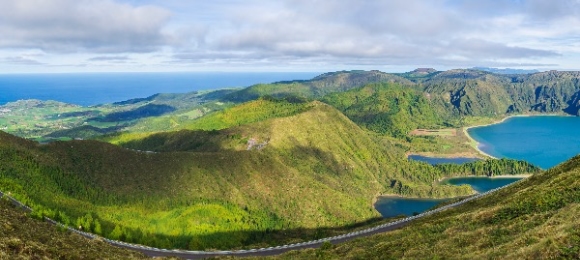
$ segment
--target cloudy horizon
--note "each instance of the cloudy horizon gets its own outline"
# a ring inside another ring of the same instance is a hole
[[[492,1],[456,0],[361,1],[347,0],[324,1],[289,0],[273,1],[251,0],[244,1],[230,0],[198,1],[170,0],[0,0],[0,71],[6,73],[41,72],[184,71],[326,71],[358,69],[375,69],[390,72],[403,72],[419,67],[430,67],[442,70],[454,68],[487,67],[551,70],[579,70],[580,50],[580,0],[547,1],[543,0],[502,0]]]

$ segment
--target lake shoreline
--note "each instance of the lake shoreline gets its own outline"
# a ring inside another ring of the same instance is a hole
[[[394,217],[401,215],[409,216],[420,213],[447,202],[467,197],[485,192],[498,187],[502,187],[511,183],[519,181],[532,175],[529,174],[522,174],[518,175],[503,175],[490,177],[486,176],[476,176],[472,175],[468,176],[458,176],[443,178],[442,180],[458,178],[463,179],[459,182],[446,184],[440,182],[439,185],[454,185],[452,186],[471,185],[473,193],[469,195],[448,197],[444,198],[429,198],[405,197],[398,194],[384,194],[376,198],[374,206],[375,210],[379,212],[384,217],[382,218]],[[480,181],[476,179],[488,179]],[[465,179],[471,179],[468,181]]]
[[[488,158],[499,159],[499,158],[493,156],[485,152],[478,147],[482,144],[476,140],[471,136],[470,136],[468,132],[470,129],[489,126],[503,123],[509,119],[513,118],[522,117],[534,117],[539,116],[537,117],[552,116],[564,116],[568,117],[572,115],[565,114],[561,113],[555,113],[551,114],[526,114],[510,115],[491,123],[471,126],[463,127],[463,132],[470,142],[470,145],[480,154]]]

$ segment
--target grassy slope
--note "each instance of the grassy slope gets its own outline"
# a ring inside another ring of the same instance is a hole
[[[520,183],[484,198],[412,223],[408,226],[399,230],[362,239],[324,249],[302,251],[289,253],[276,259],[452,259],[486,259],[490,258],[505,259],[580,259],[580,228],[577,217],[580,213],[580,157],[576,157],[546,172],[532,177]]]
[[[136,252],[118,248],[97,240],[90,240],[73,233],[58,230],[55,226],[51,225],[46,222],[33,219],[18,209],[14,208],[8,201],[0,200],[0,234],[0,259],[145,259],[146,256]]]
[[[99,138],[100,139],[114,144],[118,144],[146,137],[156,132],[163,132],[158,129],[166,129],[163,131],[174,131],[186,129],[195,130],[219,130],[231,127],[243,125],[261,121],[272,118],[295,115],[309,109],[313,106],[310,103],[303,100],[291,98],[281,99],[277,99],[264,97],[257,100],[248,102],[232,107],[227,108],[222,111],[217,111],[208,114],[196,120],[189,118],[180,120],[172,116],[155,118],[139,123],[138,125],[149,123],[161,126],[156,128],[152,127],[145,128],[133,127],[129,131]]]

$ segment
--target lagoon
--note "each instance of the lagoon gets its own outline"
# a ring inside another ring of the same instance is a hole
[[[500,123],[486,126],[471,128],[468,130],[468,134],[479,143],[478,148],[488,154],[498,158],[507,158],[525,160],[542,168],[547,169],[565,161],[580,153],[580,134],[577,133],[580,128],[580,118],[568,116],[530,116],[528,117],[512,117]]]

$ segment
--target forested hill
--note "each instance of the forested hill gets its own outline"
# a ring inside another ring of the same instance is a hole
[[[385,82],[396,83],[402,85],[411,85],[412,82],[400,76],[378,71],[341,71],[325,73],[310,80],[290,81],[278,82],[270,84],[258,84],[227,95],[223,100],[238,102],[243,102],[256,99],[261,96],[271,96],[275,97],[296,96],[311,99],[317,99],[331,93],[341,92],[364,86],[370,83]]]
[[[166,248],[176,247],[192,249],[220,248],[224,249],[259,244],[277,245],[291,241],[311,239],[324,234],[321,230],[364,222],[379,216],[371,204],[378,194],[396,194],[419,197],[448,197],[473,193],[471,187],[440,185],[435,181],[448,176],[469,174],[482,175],[534,173],[540,170],[524,162],[487,160],[467,169],[438,168],[422,163],[406,161],[403,150],[390,140],[366,132],[334,108],[321,102],[297,103],[273,101],[261,99],[218,113],[203,126],[228,126],[220,130],[186,130],[178,132],[156,134],[119,143],[130,149],[95,141],[55,142],[43,145],[0,133],[0,188],[13,193],[19,199],[31,205],[38,211],[65,223],[84,226],[86,230],[112,238]],[[257,122],[227,121],[254,109]],[[280,115],[272,117],[259,112],[261,107]]]

